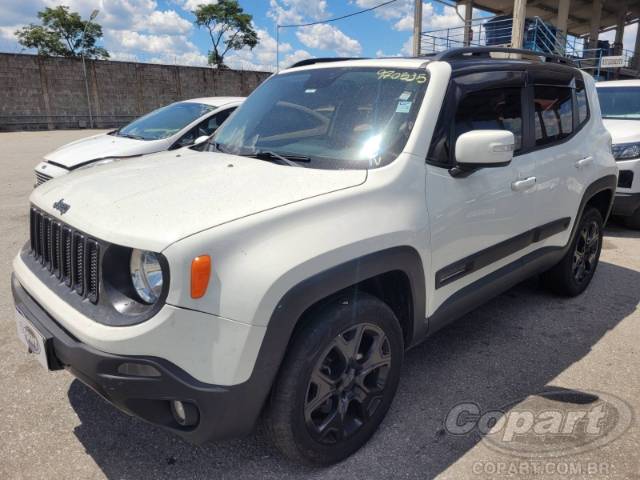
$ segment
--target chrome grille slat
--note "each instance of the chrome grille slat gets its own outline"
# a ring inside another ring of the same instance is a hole
[[[99,293],[99,280],[100,244],[96,241],[60,222],[56,221],[36,208],[32,208],[30,214],[30,252],[32,257],[64,284],[83,298],[87,298],[94,303],[98,303]]]

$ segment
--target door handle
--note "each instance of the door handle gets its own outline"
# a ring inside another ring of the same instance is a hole
[[[575,167],[579,169],[583,168],[593,163],[593,158],[592,156],[588,156],[579,160],[575,163]]]
[[[536,177],[529,177],[527,178],[522,180],[514,181],[511,185],[512,190],[515,191],[522,191],[530,188],[534,186],[536,182]]]

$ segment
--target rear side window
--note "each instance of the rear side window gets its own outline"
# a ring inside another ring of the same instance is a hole
[[[493,129],[510,131],[514,134],[516,152],[522,148],[522,130],[523,126],[522,115],[521,88],[515,87],[508,87],[499,89],[474,92],[463,98],[458,107],[455,119],[455,140],[464,133],[474,130],[484,130]]]
[[[576,99],[578,118],[578,125],[580,126],[584,124],[588,120],[589,114],[589,110],[586,91],[583,83],[579,82],[576,87]]]
[[[544,146],[560,140],[572,134],[573,130],[573,121],[572,90],[567,87],[543,86],[534,86],[535,142],[536,146]]]

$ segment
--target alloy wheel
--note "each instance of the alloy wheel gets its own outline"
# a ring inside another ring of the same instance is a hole
[[[392,358],[389,340],[381,328],[375,325],[362,323],[351,327],[339,334],[324,351],[312,372],[307,389],[304,408],[305,423],[312,436],[321,443],[334,444],[351,436],[362,428],[373,415],[381,402]]]
[[[596,221],[591,221],[584,225],[580,230],[573,257],[572,270],[573,275],[576,282],[581,283],[592,275],[596,267],[598,253],[600,242],[600,227]]]

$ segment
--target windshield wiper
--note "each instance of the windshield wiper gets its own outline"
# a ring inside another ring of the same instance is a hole
[[[271,151],[258,151],[253,154],[248,156],[263,160],[271,161],[276,160],[283,164],[295,167],[304,167],[299,163],[302,162],[306,163],[310,162],[310,158],[305,156],[299,155],[285,155],[281,154]]]
[[[116,132],[117,135],[126,138],[128,138],[140,140],[147,140],[143,137],[138,135],[122,133],[123,132]]]

